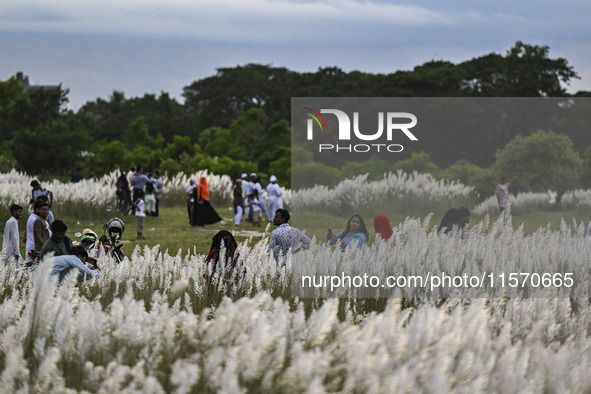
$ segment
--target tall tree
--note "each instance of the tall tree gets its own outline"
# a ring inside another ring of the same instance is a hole
[[[549,57],[549,46],[528,45],[518,41],[513,48],[509,49],[505,56],[493,53],[461,63],[459,67],[466,70],[466,78],[463,83],[462,89],[467,96],[528,97],[546,96],[551,97],[566,96],[566,90],[561,84],[568,84],[571,79],[578,78],[577,74],[564,58],[553,59]]]
[[[576,187],[583,162],[578,153],[574,151],[572,141],[565,135],[540,130],[526,137],[518,136],[508,143],[505,148],[497,153],[497,158],[492,168],[494,173],[499,179],[504,176],[511,181],[513,190],[517,192],[543,192],[549,190],[557,191],[557,202],[559,204],[564,193]]]

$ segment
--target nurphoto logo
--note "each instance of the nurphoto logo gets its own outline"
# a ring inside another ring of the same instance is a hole
[[[337,152],[341,151],[362,153],[369,152],[400,152],[405,148],[400,144],[391,143],[395,135],[401,133],[412,141],[418,141],[417,137],[409,130],[417,125],[417,118],[414,114],[406,112],[377,112],[377,131],[361,130],[359,112],[352,112],[353,122],[347,112],[337,109],[321,109],[317,111],[309,107],[304,107],[307,117],[307,140],[314,140],[314,128],[324,133],[329,131],[328,124],[323,114],[335,115],[338,126],[337,134],[339,142],[357,140],[367,142],[371,141],[374,143],[346,144],[336,144],[322,143],[318,145],[319,152],[332,151]]]

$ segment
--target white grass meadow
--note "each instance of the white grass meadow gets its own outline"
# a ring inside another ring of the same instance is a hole
[[[0,267],[0,391],[13,393],[122,392],[160,393],[219,392],[506,392],[591,392],[591,306],[582,286],[567,298],[559,298],[550,290],[541,298],[525,298],[525,290],[510,298],[500,290],[491,290],[477,297],[449,298],[419,289],[399,292],[391,299],[355,299],[347,293],[341,299],[295,298],[293,273],[301,266],[308,270],[337,263],[348,269],[356,267],[381,275],[392,271],[410,273],[425,269],[476,272],[492,269],[518,273],[534,269],[578,272],[577,281],[588,286],[591,238],[585,237],[583,223],[563,224],[560,230],[541,229],[530,235],[512,227],[509,212],[493,222],[474,224],[465,236],[436,234],[429,216],[423,220],[407,219],[395,228],[396,246],[380,243],[370,250],[340,252],[314,242],[310,250],[289,257],[285,268],[278,268],[266,255],[269,232],[251,247],[247,240],[238,247],[247,272],[233,282],[215,280],[209,286],[203,279],[205,256],[195,252],[170,254],[155,247],[136,248],[119,266],[104,256],[98,261],[103,270],[99,278],[78,286],[69,281],[59,288],[49,276],[50,259],[34,271],[16,270],[10,265]],[[13,172],[0,180],[1,203],[28,192],[31,179]],[[90,190],[114,193],[114,184],[102,179],[95,185],[88,181],[75,193],[58,195],[56,185],[43,183],[59,198],[86,201]],[[167,180],[168,190],[185,191],[187,176]],[[222,177],[207,176],[211,188],[232,188]],[[416,195],[451,190],[429,184]],[[6,178],[26,186],[5,193]],[[394,176],[384,180],[384,190],[392,190]],[[404,178],[407,184],[420,181]]]
[[[556,209],[556,192],[550,190],[545,193],[534,193],[530,192],[524,193],[519,193],[517,196],[510,194],[509,199],[512,211],[516,214],[526,214],[541,211],[548,211]],[[562,198],[560,206],[563,210],[584,208],[591,209],[591,190],[580,190],[580,189],[565,193]],[[474,213],[482,215],[488,214],[493,215],[498,213],[498,204],[496,196],[493,195],[473,209]]]
[[[428,211],[435,212],[446,212],[450,207],[471,206],[473,199],[473,188],[454,181],[437,180],[429,174],[420,174],[416,172],[408,174],[401,171],[385,173],[383,179],[376,181],[367,181],[368,174],[358,176],[341,182],[333,188],[318,186],[308,189],[302,189],[292,193],[291,200],[292,208],[296,211],[315,210],[340,215],[344,212],[357,212],[361,206],[368,213],[376,214],[383,213],[385,206],[401,211],[411,213]]]
[[[49,182],[40,182],[43,187],[53,192],[54,196],[54,202],[53,211],[67,210],[69,214],[81,219],[89,219],[111,215],[117,210],[116,201],[116,183],[120,172],[115,171],[100,178],[95,182],[90,179],[85,179],[77,183],[63,182],[56,180]],[[163,206],[185,205],[186,193],[191,178],[197,181],[204,175],[207,180],[213,205],[232,206],[232,192],[235,180],[228,176],[211,174],[204,169],[193,174],[180,173],[174,176],[162,175],[164,193],[162,201]],[[0,173],[0,206],[6,207],[5,211],[9,217],[8,207],[16,202],[26,208],[31,197],[31,181],[37,178],[14,170],[9,173]],[[282,187],[282,194],[286,204],[289,204],[291,191]],[[130,180],[132,172],[125,174]]]

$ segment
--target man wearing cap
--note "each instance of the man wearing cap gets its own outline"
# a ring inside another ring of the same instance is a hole
[[[273,218],[276,211],[283,208],[283,202],[280,188],[277,183],[277,179],[275,175],[271,175],[270,179],[270,183],[266,188],[268,199],[268,217]]]
[[[79,271],[77,278],[77,282],[82,282],[87,279],[100,276],[100,271],[96,263],[96,259],[89,257],[87,251],[81,246],[77,245],[72,247],[71,250],[72,255],[67,255],[59,256],[54,258],[53,267],[51,274],[51,276],[58,276],[58,286],[60,286],[63,280],[71,271],[75,269]],[[89,263],[93,265],[93,269],[87,268],[86,263]]]
[[[40,257],[42,260],[44,256],[51,252],[56,256],[69,255],[73,246],[72,240],[66,234],[67,229],[67,225],[61,220],[57,219],[51,225],[52,234],[49,240],[45,243],[41,249],[40,253]]]

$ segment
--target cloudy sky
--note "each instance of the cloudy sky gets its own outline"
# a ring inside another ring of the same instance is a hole
[[[495,1],[461,0],[446,2],[439,0],[328,0],[314,1],[268,0],[0,0],[0,80],[5,80],[22,70],[33,84],[59,84],[69,89],[70,108],[77,109],[86,102],[98,98],[108,99],[114,90],[123,91],[127,97],[166,92],[183,103],[182,89],[194,81],[215,74],[216,68],[256,63],[268,64],[298,71],[315,71],[320,67],[337,66],[347,71],[355,70],[384,73],[410,69],[429,60],[445,60],[459,62],[493,52],[504,54],[517,41],[550,47],[550,57],[565,57],[582,78],[572,82],[568,91],[591,90],[591,25],[589,21],[591,2],[584,0],[499,0]]]

